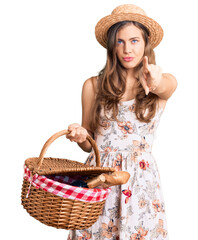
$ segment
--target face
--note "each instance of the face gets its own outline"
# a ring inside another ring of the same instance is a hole
[[[141,30],[134,25],[132,24],[131,24],[124,27],[117,32],[116,41],[116,52],[117,56],[123,67],[124,67],[128,70],[132,69],[140,63],[143,57],[144,52],[145,44],[144,40],[142,36]]]

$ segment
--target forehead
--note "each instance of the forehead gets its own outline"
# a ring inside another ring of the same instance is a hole
[[[134,37],[142,37],[142,34],[140,29],[134,25],[132,24],[124,26],[122,28],[118,30],[117,34],[117,38],[124,38],[128,39]]]

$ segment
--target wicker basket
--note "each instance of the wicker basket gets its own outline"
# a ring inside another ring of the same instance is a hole
[[[47,141],[44,145],[38,158],[28,158],[25,162],[25,168],[30,174],[29,179],[24,175],[21,198],[23,206],[32,217],[49,226],[64,229],[86,229],[95,223],[101,213],[107,197],[110,191],[110,188],[104,189],[95,189],[75,187],[64,183],[57,183],[56,181],[50,182],[51,180],[47,177],[53,176],[57,177],[58,176],[85,176],[94,177],[102,173],[107,173],[114,172],[115,168],[101,167],[99,151],[95,142],[89,134],[87,137],[93,148],[96,156],[96,167],[92,167],[76,161],[66,159],[54,158],[43,158],[46,152],[51,143],[59,137],[65,135],[70,131],[64,130],[55,134],[50,138]],[[74,193],[73,199],[67,197],[68,190],[70,193],[82,191],[83,190],[85,196],[89,190],[89,194],[100,196],[102,193],[103,198],[97,197],[89,201],[89,198],[80,200]],[[54,184],[60,184],[65,189],[66,193],[61,197],[47,190]],[[40,178],[44,180],[42,184],[36,186],[36,185]],[[42,185],[49,181],[51,185],[47,188]]]

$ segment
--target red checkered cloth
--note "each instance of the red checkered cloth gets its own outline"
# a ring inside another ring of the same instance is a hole
[[[75,179],[70,178],[72,177],[64,176],[43,176],[45,175],[40,176],[36,173],[32,178],[30,170],[28,169],[26,165],[24,165],[24,178],[31,183],[30,185],[31,187],[31,184],[38,189],[39,188],[45,191],[67,199],[76,200],[87,202],[98,202],[106,200],[111,190],[111,188],[102,189],[96,188],[90,189],[92,188],[87,188],[77,187],[70,185]],[[27,196],[28,198],[29,192],[29,191],[28,191]]]

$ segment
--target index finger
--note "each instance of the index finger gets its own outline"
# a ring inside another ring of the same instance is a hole
[[[148,73],[150,69],[149,66],[148,61],[148,57],[146,56],[144,56],[143,61],[143,68],[144,72]]]
[[[74,124],[70,124],[68,127],[68,130],[72,130],[81,126],[77,123],[72,123]]]

